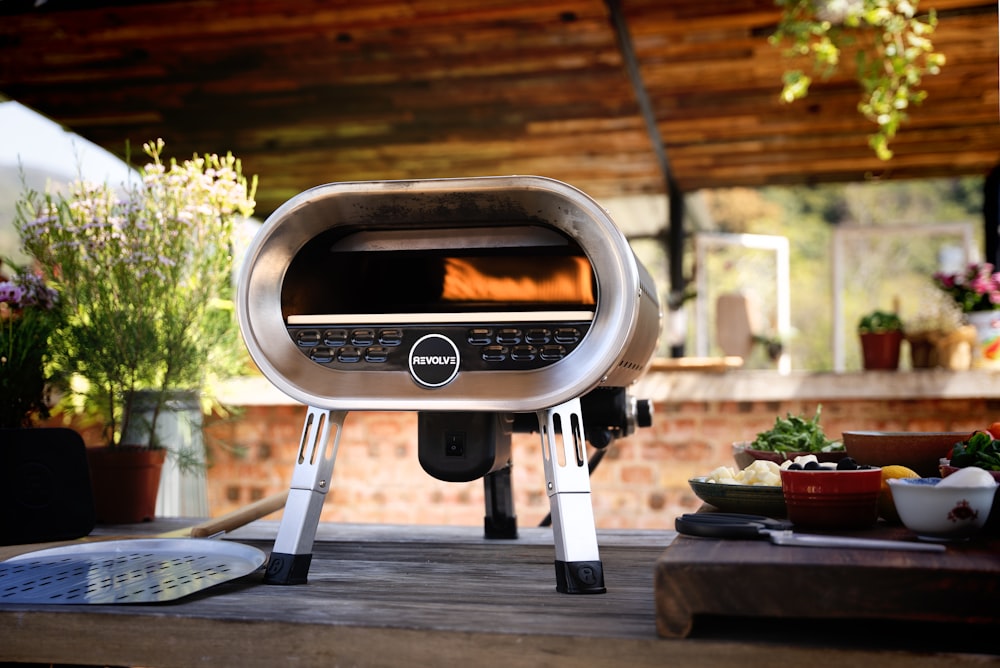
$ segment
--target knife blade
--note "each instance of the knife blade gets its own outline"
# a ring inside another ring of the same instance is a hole
[[[933,552],[942,552],[946,549],[944,545],[935,543],[923,543],[876,539],[794,533],[790,530],[765,530],[760,531],[768,536],[772,543],[779,545],[786,545],[816,547],[843,547],[865,549],[882,549]]]

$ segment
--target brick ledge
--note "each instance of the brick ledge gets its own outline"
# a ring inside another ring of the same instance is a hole
[[[656,402],[719,401],[843,400],[1000,398],[1000,371],[978,370],[956,372],[944,370],[846,372],[806,372],[784,375],[771,371],[732,370],[707,372],[695,371],[650,371],[630,389],[634,396]],[[223,404],[237,406],[272,405],[297,405],[295,401],[283,394],[261,375],[228,380],[221,384],[217,396]]]
[[[631,390],[636,397],[651,399],[655,402],[719,401],[850,400],[1000,398],[1000,375],[997,371],[977,370],[956,372],[944,370],[835,372],[807,372],[784,375],[769,371],[750,371],[740,370],[714,373],[694,372],[649,372]]]

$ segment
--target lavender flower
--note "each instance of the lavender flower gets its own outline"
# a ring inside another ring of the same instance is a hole
[[[205,155],[182,161],[161,159],[164,143],[160,139],[142,147],[152,161],[141,169],[137,179],[118,188],[81,181],[71,183],[65,195],[28,193],[18,205],[17,225],[24,249],[42,265],[50,282],[58,288],[66,310],[67,322],[60,329],[61,353],[56,362],[62,371],[87,380],[91,405],[103,408],[109,444],[116,445],[122,431],[123,402],[137,389],[197,389],[205,382],[210,360],[235,358],[231,351],[240,349],[232,310],[216,308],[218,303],[231,303],[232,231],[236,221],[253,213],[255,183],[243,177],[240,162],[232,156]]]
[[[43,419],[49,416],[48,394],[50,350],[49,341],[61,321],[57,294],[38,276],[17,268],[15,277],[0,282],[0,427],[11,428],[30,426],[35,415]]]

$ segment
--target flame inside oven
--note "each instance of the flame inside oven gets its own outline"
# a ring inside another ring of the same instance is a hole
[[[582,257],[546,257],[543,263],[530,263],[515,257],[487,257],[465,258],[450,257],[445,259],[445,266],[442,299],[448,302],[567,303],[593,306],[595,299],[591,269],[588,261]]]

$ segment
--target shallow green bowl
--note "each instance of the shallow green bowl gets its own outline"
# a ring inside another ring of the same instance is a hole
[[[734,485],[708,482],[706,477],[697,477],[688,481],[695,494],[703,501],[721,511],[762,515],[770,517],[785,517],[787,513],[782,486]]]

